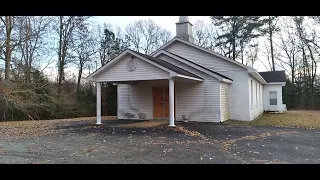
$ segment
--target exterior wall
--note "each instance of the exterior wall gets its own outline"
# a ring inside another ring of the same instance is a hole
[[[176,121],[186,120],[191,121],[212,122],[220,122],[220,111],[219,107],[220,99],[219,97],[220,89],[219,81],[215,79],[207,77],[203,82],[193,83],[180,82],[176,81],[175,84],[176,113]]]
[[[186,82],[178,80],[175,80],[175,119],[178,121],[188,120],[189,121],[216,122],[220,122],[220,109],[219,111],[220,103],[220,82],[216,79],[202,72],[177,61],[169,58],[162,57],[164,59],[205,79],[203,82]],[[118,85],[118,119],[139,119],[138,113],[142,113],[146,114],[146,119],[153,119],[152,86],[164,87],[168,86],[168,80],[160,80],[158,81],[138,81],[138,85]]]
[[[112,82],[141,80],[160,79],[168,79],[169,77],[169,73],[149,63],[135,57],[134,59],[136,62],[136,68],[132,71],[128,71],[127,68],[127,61],[130,60],[131,56],[125,56],[125,57],[105,71],[100,73],[101,74],[96,75],[95,80],[98,81],[110,81]]]
[[[270,91],[276,91],[277,93],[277,108],[276,106],[277,111],[278,111],[282,112],[283,110],[282,93],[282,85],[275,85],[265,84],[264,86],[263,97],[263,101],[264,111],[266,111],[273,110],[269,108]]]
[[[251,76],[249,76],[248,86],[249,88],[249,108],[250,120],[253,120],[261,114],[263,113],[263,84],[262,84],[254,78]],[[252,88],[251,85],[251,80],[252,82]],[[260,89],[259,91],[259,87],[260,85]]]
[[[143,119],[139,117],[139,113],[143,113],[145,116],[144,120],[145,119],[153,119],[153,105],[152,90],[152,86],[156,86],[160,87],[164,86],[168,86],[168,80],[161,80],[157,81],[140,81],[136,84],[134,85],[130,85],[122,84],[118,85],[118,119]]]
[[[217,79],[198,70],[182,63],[174,59],[163,54],[162,54],[157,57],[164,60],[184,69],[204,79],[204,82],[190,83],[175,81],[175,88],[176,96],[175,94],[176,104],[176,120],[181,121],[184,117],[188,118],[188,121],[218,122],[220,122],[220,94],[220,83]]]
[[[229,101],[230,119],[246,121],[250,120],[249,111],[249,95],[248,91],[249,87],[247,83],[249,78],[248,73],[246,68],[241,67],[221,58],[206,52],[180,42],[176,42],[164,49],[171,52],[203,66],[211,69],[232,79],[233,79],[233,83],[229,85]]]
[[[221,117],[220,121],[222,122],[227,120],[230,119],[229,106],[229,84],[225,83],[220,83],[220,105]]]

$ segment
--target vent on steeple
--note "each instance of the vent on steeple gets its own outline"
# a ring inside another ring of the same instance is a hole
[[[189,21],[189,17],[187,16],[179,16],[179,22],[176,23],[176,35],[177,37],[182,39],[186,41],[192,42],[192,43],[194,42],[194,38],[192,36],[192,25]]]

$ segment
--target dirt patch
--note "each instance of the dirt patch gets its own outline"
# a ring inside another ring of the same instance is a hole
[[[242,125],[264,126],[288,127],[304,128],[311,129],[320,129],[320,111],[302,110],[290,110],[280,114],[274,114],[264,113],[261,117],[249,122],[237,121],[232,120],[224,122],[227,124]]]
[[[201,137],[201,134],[197,131],[192,130],[188,130],[183,127],[179,126],[181,127],[178,127],[174,128],[174,131],[177,131],[182,132],[187,135],[189,136],[196,137]]]
[[[123,124],[116,125],[115,127],[130,128],[147,128],[158,127],[168,125],[168,121],[166,120],[152,120],[148,121],[136,122],[136,121],[131,123]]]
[[[77,122],[81,122],[89,124],[95,124],[96,117],[83,117],[81,118],[64,119],[48,120],[43,120],[21,121],[0,122],[0,139],[22,138],[31,137],[41,136],[50,134],[54,134],[56,132],[56,128],[62,125],[67,126],[70,124],[68,123]],[[101,120],[115,120],[117,116],[105,116],[101,118],[103,119]]]
[[[225,151],[226,149],[226,151],[230,149],[231,145],[235,143],[236,141],[243,140],[251,140],[264,138],[269,137],[275,135],[281,135],[285,134],[300,133],[296,131],[291,131],[289,132],[285,131],[283,132],[279,132],[271,133],[267,132],[259,134],[247,136],[242,137],[237,139],[233,139],[225,141],[221,141],[222,146]]]

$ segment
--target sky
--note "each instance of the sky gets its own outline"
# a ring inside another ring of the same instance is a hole
[[[101,24],[106,23],[110,23],[110,24],[119,26],[121,29],[125,29],[126,26],[131,23],[137,20],[145,20],[150,19],[154,21],[155,23],[168,30],[171,31],[173,36],[175,36],[176,32],[176,27],[175,22],[176,24],[179,20],[179,16],[97,16],[96,18],[95,16],[95,21]],[[210,22],[209,16],[189,16],[189,20],[192,25],[196,20],[201,20],[205,22]]]
[[[155,23],[168,30],[172,32],[173,38],[176,34],[176,24],[179,20],[179,16],[96,16],[92,18],[92,20],[95,24],[98,24],[103,25],[104,23],[118,26],[123,30],[124,30],[127,25],[137,20],[145,20],[150,19],[154,21]],[[189,20],[193,25],[197,20],[201,20],[208,23],[211,22],[209,16],[189,16]],[[47,67],[44,72],[48,75],[52,77],[56,77],[56,71],[55,67],[56,65],[55,63],[48,65],[48,69]],[[66,76],[72,76],[72,74],[77,75],[77,71],[76,67],[71,67],[69,66],[66,70]],[[266,70],[261,64],[258,60],[254,66],[258,71],[262,71]],[[85,77],[88,75],[85,71],[83,77]],[[0,67],[1,65],[2,61],[1,63],[0,61]]]
[[[102,25],[105,23],[107,24],[111,24],[112,26],[116,25],[120,27],[123,31],[125,29],[127,25],[135,21],[140,20],[145,20],[150,19],[154,21],[155,23],[168,30],[172,32],[173,38],[176,34],[176,24],[179,20],[179,16],[97,16],[95,17],[94,17],[93,21],[98,23]],[[194,24],[197,20],[201,20],[205,22],[206,23],[211,23],[210,16],[189,16],[189,20],[191,24]],[[265,71],[267,70],[262,64],[260,61],[256,61],[253,67],[259,71]],[[264,57],[259,53],[258,54],[258,58],[266,64],[267,64],[265,57]]]

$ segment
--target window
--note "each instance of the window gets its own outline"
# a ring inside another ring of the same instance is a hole
[[[256,98],[256,108],[258,104],[258,84],[256,82],[256,92],[255,90]]]
[[[253,83],[251,79],[251,108],[253,108]]]
[[[275,91],[271,91],[270,94],[270,105],[277,105],[277,92]]]

